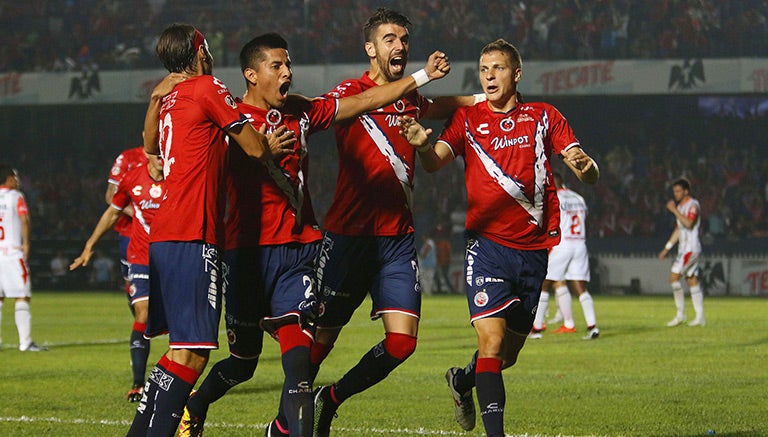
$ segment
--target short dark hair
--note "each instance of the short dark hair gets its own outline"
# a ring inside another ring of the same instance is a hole
[[[4,164],[0,164],[0,184],[4,184],[6,181],[8,177],[14,176],[18,176],[17,170],[13,168],[10,166]]]
[[[286,40],[277,33],[272,32],[257,36],[244,45],[240,52],[240,65],[243,72],[248,68],[252,68],[263,60],[265,56],[263,53],[266,50],[278,48],[288,50],[288,44]]]
[[[678,186],[682,188],[682,189],[690,192],[690,184],[689,180],[683,177],[676,179],[672,184],[673,187]]]
[[[481,56],[494,51],[499,51],[508,55],[512,63],[513,69],[522,68],[522,59],[520,53],[516,47],[510,43],[501,38],[486,45],[481,51]]]
[[[175,23],[168,26],[162,33],[158,41],[156,48],[156,53],[166,69],[170,72],[179,73],[189,69],[194,69],[195,65],[195,58],[197,53],[194,42],[195,34],[196,30],[194,26],[182,23]]]
[[[372,42],[371,37],[374,32],[380,25],[387,24],[394,24],[406,28],[411,25],[410,20],[404,15],[396,11],[387,8],[379,7],[374,13],[366,22],[363,27],[364,36],[366,42]]]

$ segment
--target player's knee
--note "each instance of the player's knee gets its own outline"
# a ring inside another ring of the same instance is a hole
[[[384,347],[388,354],[397,359],[401,360],[405,360],[415,351],[417,343],[417,337],[399,333],[391,333],[387,333],[384,342]]]
[[[678,291],[682,290],[682,283],[678,280],[670,282],[670,285],[673,291]]]
[[[254,374],[258,364],[258,356],[253,359],[242,359],[232,356],[228,358],[229,363],[230,379],[240,382],[248,381]]]

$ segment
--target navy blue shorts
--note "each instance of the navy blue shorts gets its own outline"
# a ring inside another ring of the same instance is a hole
[[[129,297],[131,305],[135,304],[136,302],[148,300],[149,296],[150,283],[149,282],[149,266],[136,264],[135,263],[130,265],[129,274],[130,287],[129,288]]]
[[[221,312],[221,287],[223,275],[219,248],[213,245],[199,242],[156,242],[150,244],[150,292],[149,315],[146,336],[151,337],[169,332],[169,347],[177,349],[213,349],[218,347],[218,328]]]
[[[367,236],[350,237],[326,232],[316,262],[318,290],[325,311],[318,321],[318,326],[327,327],[339,327],[347,324],[355,311],[362,303],[368,293],[372,299],[371,319],[379,318],[383,313],[394,312],[401,313],[420,318],[421,291],[418,279],[418,264],[413,234],[383,237]]]
[[[466,290],[471,322],[486,317],[504,317],[507,321],[507,329],[526,335],[530,332],[536,312],[543,282],[546,276],[548,253],[546,249],[529,251],[506,247],[474,233],[467,232],[464,273]]]
[[[127,250],[130,240],[128,236],[119,235],[118,238],[119,249],[120,263],[121,275],[125,281],[129,281],[129,270],[130,264],[127,258]]]
[[[271,321],[275,327],[285,321],[305,321],[314,316],[312,312],[315,303],[314,258],[317,251],[318,243],[302,244],[293,244],[234,249],[225,252],[225,273],[223,291],[225,302],[225,317],[230,353],[240,358],[249,359],[258,357],[262,350],[264,332],[258,324],[263,317]],[[306,331],[311,337],[312,331]]]

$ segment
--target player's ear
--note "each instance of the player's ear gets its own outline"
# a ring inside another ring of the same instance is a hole
[[[243,75],[246,80],[249,84],[254,85],[257,83],[258,75],[256,71],[251,68],[247,68],[243,71]]]
[[[374,44],[371,42],[366,42],[364,47],[367,54],[370,58],[372,58],[376,57],[376,54]]]
[[[514,81],[517,82],[519,82],[521,78],[522,73],[522,69],[518,67],[515,71],[514,77]]]

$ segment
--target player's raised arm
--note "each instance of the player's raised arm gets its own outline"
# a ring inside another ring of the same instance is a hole
[[[177,84],[185,80],[185,76],[180,73],[168,73],[153,90],[150,99],[149,106],[145,118],[143,135],[144,141],[144,151],[151,155],[160,155],[159,144],[159,115],[163,97],[170,93]]]
[[[599,169],[596,162],[579,147],[575,146],[569,148],[562,153],[562,156],[565,163],[577,177],[582,182],[588,184],[595,184],[599,178]]]
[[[334,122],[341,122],[356,117],[361,114],[381,107],[391,103],[431,81],[443,78],[450,72],[450,64],[447,57],[443,52],[435,51],[429,58],[424,68],[408,76],[395,81],[371,88],[362,93],[340,99],[339,106]]]
[[[107,207],[93,231],[91,235],[86,242],[83,250],[80,256],[77,257],[69,267],[70,272],[81,266],[87,266],[88,263],[93,254],[93,249],[96,244],[105,233],[110,230],[117,221],[121,213],[119,210],[111,206]]]
[[[400,130],[400,134],[416,149],[423,168],[428,172],[434,172],[445,166],[455,158],[449,146],[444,143],[439,141],[435,144],[429,143],[429,136],[433,130],[429,128],[426,129],[414,119],[412,117],[404,116],[398,118]]]

